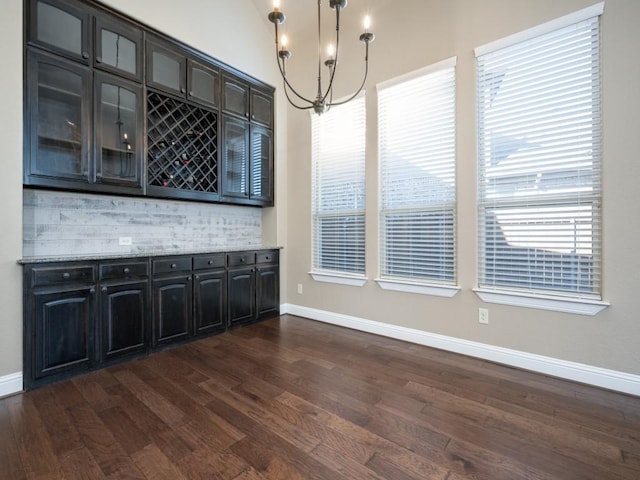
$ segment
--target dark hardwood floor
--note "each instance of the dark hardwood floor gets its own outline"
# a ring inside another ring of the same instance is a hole
[[[289,316],[277,318],[15,396],[0,400],[0,478],[7,479],[294,479],[440,479],[447,480],[474,479],[500,480],[529,479],[640,479],[640,398],[619,394],[453,354]]]

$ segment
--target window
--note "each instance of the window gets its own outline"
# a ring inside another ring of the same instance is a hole
[[[380,284],[384,289],[391,286],[384,281],[447,285],[452,286],[456,281],[456,197],[455,166],[456,155],[455,96],[455,59],[450,59],[402,78],[380,85],[378,91],[380,253]],[[433,290],[422,293],[438,293]]]
[[[323,273],[328,275],[357,276],[364,277],[365,269],[365,98],[362,96],[346,104],[333,107],[327,113],[312,116],[312,150],[313,174],[312,185],[312,273]]]
[[[601,190],[600,186],[601,132],[599,46],[599,16],[602,12],[602,4],[544,26],[532,33],[518,36],[516,42],[508,40],[477,49],[479,245],[479,290],[520,292],[524,294],[590,300],[600,300],[600,228]]]

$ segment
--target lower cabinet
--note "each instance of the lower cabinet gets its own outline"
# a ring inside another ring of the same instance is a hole
[[[278,250],[273,250],[254,252],[244,252],[228,254],[228,308],[229,314],[228,318],[229,326],[248,324],[260,319],[279,314],[279,283]]]
[[[97,368],[107,364],[145,354],[151,350],[192,338],[222,332],[229,326],[245,325],[261,319],[279,314],[279,275],[277,250],[224,253],[166,257],[66,262],[28,263],[24,264],[24,377],[26,390]]]

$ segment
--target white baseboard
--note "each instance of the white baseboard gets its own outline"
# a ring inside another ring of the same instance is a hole
[[[0,398],[6,396],[17,393],[23,391],[23,376],[22,372],[18,372],[0,377]]]
[[[626,373],[529,353],[456,338],[369,320],[291,304],[282,304],[280,310],[281,314],[287,313],[327,323],[414,343],[483,359],[548,375],[634,395],[640,396],[640,376]]]

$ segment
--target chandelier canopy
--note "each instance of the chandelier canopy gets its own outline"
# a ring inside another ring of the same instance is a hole
[[[367,15],[364,21],[364,31],[359,38],[365,45],[365,69],[363,79],[357,91],[344,100],[333,102],[333,87],[338,61],[340,41],[340,14],[347,4],[347,0],[328,0],[329,7],[335,10],[336,20],[335,48],[331,43],[327,49],[327,56],[324,64],[328,69],[329,81],[323,90],[322,67],[321,20],[321,0],[317,2],[318,54],[317,91],[315,98],[307,98],[294,89],[287,77],[286,70],[286,62],[292,55],[287,48],[287,40],[286,36],[279,37],[278,28],[285,20],[285,15],[280,9],[280,0],[274,0],[274,10],[268,14],[268,19],[274,24],[275,30],[276,58],[284,84],[284,92],[290,104],[296,108],[302,110],[313,109],[317,114],[321,114],[328,110],[331,106],[343,104],[353,99],[363,90],[368,74],[368,65],[369,45],[376,37],[369,31],[370,19]]]

